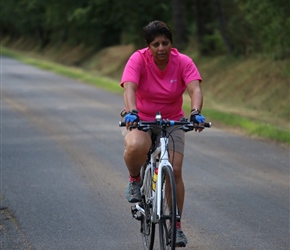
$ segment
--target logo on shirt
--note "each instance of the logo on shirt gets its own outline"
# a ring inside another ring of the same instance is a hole
[[[177,82],[177,80],[176,79],[172,79],[171,81],[170,79],[170,83]]]

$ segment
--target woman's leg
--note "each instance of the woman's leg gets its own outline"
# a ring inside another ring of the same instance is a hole
[[[125,148],[124,155],[124,160],[129,172],[130,176],[135,176],[139,175],[140,171],[141,168],[147,159],[147,155],[150,149],[151,145],[151,138],[149,134],[145,132],[136,129],[131,131],[125,136],[124,141]]]
[[[182,168],[183,156],[182,154],[177,152],[169,151],[171,164],[172,164],[176,187],[176,191],[177,205],[180,217],[182,215],[184,200],[185,192],[184,185],[182,177]]]
[[[184,185],[182,177],[182,168],[183,156],[182,154],[177,152],[169,151],[170,153],[173,170],[175,179],[176,187],[176,191],[177,207],[179,212],[180,218],[180,222],[177,222],[176,227],[177,227],[176,232],[176,246],[181,247],[185,247],[187,243],[188,242],[186,237],[181,228],[181,218],[183,210],[185,192]]]
[[[124,156],[124,160],[127,167],[130,175],[129,177],[129,181],[128,185],[126,189],[126,197],[129,202],[133,203],[141,201],[141,197],[140,188],[141,185],[140,170],[143,165],[147,159],[147,155],[150,149],[151,145],[151,139],[149,134],[142,131],[136,130],[131,130],[125,137],[124,141],[125,147]]]

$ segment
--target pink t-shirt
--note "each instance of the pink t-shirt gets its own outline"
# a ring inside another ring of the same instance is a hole
[[[132,82],[137,85],[136,98],[136,104],[140,119],[143,120],[151,121],[155,120],[156,112],[160,111],[163,119],[180,120],[184,115],[182,108],[183,94],[186,89],[187,84],[195,80],[203,81],[202,80],[197,68],[190,57],[183,54],[179,53],[177,49],[172,48],[168,64],[165,69],[161,71],[154,62],[153,57],[148,47],[137,51],[131,55],[125,67],[120,84],[123,87],[124,82]]]

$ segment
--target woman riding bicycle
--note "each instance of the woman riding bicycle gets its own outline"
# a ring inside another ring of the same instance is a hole
[[[141,167],[145,162],[152,143],[150,133],[144,132],[136,129],[131,131],[127,127],[140,120],[145,121],[153,121],[157,111],[160,111],[164,119],[179,120],[185,115],[182,109],[183,97],[183,93],[187,90],[190,96],[192,109],[191,113],[190,120],[198,124],[204,122],[204,118],[200,113],[202,108],[203,98],[202,92],[200,86],[202,79],[192,59],[185,55],[180,53],[177,49],[172,47],[172,33],[169,27],[163,21],[153,21],[144,27],[144,37],[148,47],[137,51],[132,54],[126,65],[122,76],[121,85],[124,89],[124,95],[125,111],[123,113],[127,128],[124,139],[125,148],[124,153],[124,160],[129,172],[129,182],[126,192],[126,197],[129,202],[133,203],[141,201],[140,187],[141,183],[140,172]],[[184,132],[181,130],[174,130],[174,126],[167,129],[173,131],[169,139],[169,147],[170,161],[173,167],[176,186],[177,205],[180,217],[182,214],[184,199],[184,185],[182,177],[182,166],[184,151]],[[176,246],[185,246],[188,240],[181,229],[181,222],[177,222]],[[203,129],[196,129],[200,132]]]

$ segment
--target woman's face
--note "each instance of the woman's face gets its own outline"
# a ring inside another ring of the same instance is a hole
[[[164,35],[162,35],[155,37],[155,39],[149,44],[149,48],[153,56],[155,63],[167,63],[168,61],[172,46],[172,44],[170,40]]]

